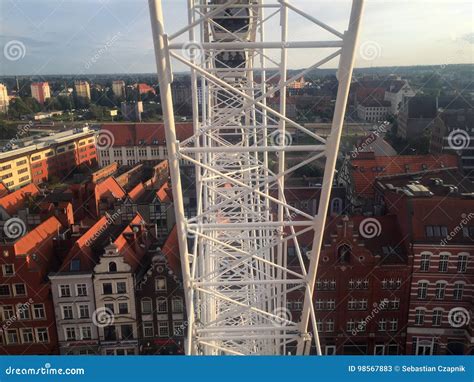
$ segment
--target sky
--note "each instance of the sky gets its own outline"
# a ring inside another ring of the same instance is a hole
[[[0,0],[0,75],[92,74],[117,73],[151,73],[156,71],[153,50],[148,4],[148,0]],[[474,2],[467,0],[366,0],[356,59],[356,67],[424,65],[440,65],[473,62],[474,34]],[[351,4],[351,0],[294,0],[290,2],[313,16],[340,31],[346,30]],[[332,35],[290,11],[289,20],[289,37],[291,41],[325,40],[333,39]],[[185,26],[187,21],[186,0],[163,0],[166,32],[171,33]],[[331,50],[291,50],[288,60],[289,67],[296,69],[306,67],[332,52]],[[279,39],[278,19],[272,18],[266,27],[266,38],[274,41]],[[175,62],[173,71],[180,71],[184,68]],[[332,61],[323,67],[336,67],[337,61]]]

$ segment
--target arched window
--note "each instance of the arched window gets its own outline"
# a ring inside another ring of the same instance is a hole
[[[109,265],[109,272],[117,272],[117,266],[115,262],[110,262]]]
[[[153,309],[152,308],[152,302],[151,298],[142,298],[141,301],[141,310],[142,314],[151,314]]]
[[[172,311],[175,313],[182,313],[183,311],[183,299],[180,297],[173,297],[172,300]]]
[[[340,198],[333,198],[331,202],[331,214],[338,215],[340,215],[342,212],[342,199]]]
[[[338,262],[343,263],[350,263],[351,249],[348,245],[344,244],[339,247],[337,251],[337,258]]]

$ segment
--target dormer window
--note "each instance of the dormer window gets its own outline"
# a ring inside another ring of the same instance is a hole
[[[110,262],[108,268],[109,268],[109,272],[117,272],[117,266],[115,262]]]
[[[337,256],[338,262],[343,263],[350,263],[351,249],[348,245],[344,244],[339,247],[337,251]]]

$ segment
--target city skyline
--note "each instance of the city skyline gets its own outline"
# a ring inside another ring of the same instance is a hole
[[[132,2],[128,0],[94,0],[68,2],[66,7],[61,1],[48,0],[40,4],[31,1],[19,2],[13,0],[0,5],[0,41],[3,53],[0,75],[34,75],[71,74],[84,75],[118,73],[154,73],[155,67],[147,4],[144,0]],[[356,62],[356,67],[464,64],[472,62],[472,45],[474,41],[471,24],[472,5],[469,1],[459,0],[453,2],[433,1],[428,9],[424,0],[409,1],[367,2]],[[340,32],[347,28],[346,22],[350,9],[350,0],[338,0],[338,7],[328,7],[329,2],[325,0],[316,4],[308,1],[299,1],[294,4],[303,4],[309,13],[335,26]],[[186,2],[172,2],[175,7],[169,7],[170,0],[164,0],[166,28],[171,32],[187,24],[177,16],[185,14]],[[303,40],[317,29],[302,21],[301,17],[290,12],[290,39]],[[296,49],[289,59],[289,67],[295,69],[307,67],[315,57],[306,57]],[[321,31],[321,38],[331,39],[331,35]],[[173,70],[180,73],[184,68],[175,64]],[[335,68],[336,61],[327,64],[324,68]],[[390,21],[385,20],[385,15],[390,15]],[[277,19],[274,26],[278,27]]]

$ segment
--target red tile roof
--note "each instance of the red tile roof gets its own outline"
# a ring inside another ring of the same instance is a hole
[[[146,253],[146,250],[140,246],[135,244],[135,239],[132,243],[126,238],[125,234],[130,233],[135,233],[131,226],[134,225],[140,225],[144,226],[145,222],[142,216],[138,212],[135,217],[130,223],[121,233],[116,239],[114,243],[117,247],[118,251],[121,252],[124,258],[125,262],[129,264],[133,270],[137,269],[141,263],[141,260]]]
[[[4,208],[9,215],[15,214],[18,210],[24,206],[27,200],[26,197],[29,193],[31,196],[35,196],[39,194],[39,190],[35,185],[31,183],[1,198],[0,199],[0,206]]]
[[[104,124],[101,126],[102,130],[107,130],[111,132],[114,138],[114,146],[127,146],[150,145],[164,145],[166,141],[164,125],[161,123],[132,123],[120,124],[117,123],[113,124]],[[193,134],[193,123],[177,123],[175,126],[178,140],[182,141],[192,136]]]
[[[370,197],[374,196],[374,184],[377,177],[382,176],[418,172],[426,170],[453,167],[458,167],[458,156],[450,154],[434,155],[387,156],[376,156],[372,153],[359,153],[357,158],[351,160],[352,171],[352,180],[354,187],[355,193],[361,196]]]
[[[169,266],[173,271],[177,275],[181,274],[181,269],[180,254],[177,233],[177,229],[176,224],[169,234],[163,246],[162,251],[166,258]]]
[[[172,201],[172,194],[169,182],[165,182],[156,193],[157,196],[161,203],[167,203]]]
[[[99,200],[103,195],[107,194],[111,194],[115,198],[123,198],[126,194],[125,190],[123,189],[113,177],[107,177],[104,181],[97,184],[95,190],[96,199]]]
[[[0,197],[2,197],[8,194],[8,190],[2,182],[0,182]]]
[[[15,254],[17,255],[21,255],[34,253],[43,255],[41,249],[42,244],[49,238],[56,235],[58,231],[62,226],[60,222],[56,217],[53,216],[48,219],[22,237],[14,244]]]
[[[133,188],[129,193],[129,197],[134,201],[136,201],[145,191],[145,189],[143,183],[140,182],[140,183]]]

